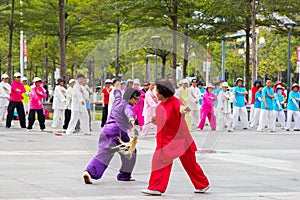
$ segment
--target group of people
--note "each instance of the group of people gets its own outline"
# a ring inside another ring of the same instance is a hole
[[[5,118],[6,120],[5,128],[10,128],[12,125],[12,121],[14,116],[15,108],[19,118],[21,128],[23,128],[29,131],[31,130],[35,120],[36,114],[38,115],[38,119],[41,131],[45,130],[45,121],[43,105],[43,99],[48,98],[42,84],[43,83],[42,78],[36,77],[32,80],[33,84],[32,86],[28,86],[26,77],[21,78],[21,74],[18,72],[14,74],[14,78],[10,86],[9,82],[10,77],[6,74],[2,74],[1,78],[0,89],[0,108],[1,112],[0,119],[1,126]],[[28,114],[28,123],[26,127],[26,114]]]
[[[228,83],[220,80],[218,87],[208,84],[205,90],[203,83],[193,79],[189,88],[188,85],[189,83],[186,78],[179,82],[179,87],[175,95],[181,100],[183,104],[189,108],[189,112],[184,115],[190,130],[197,129],[202,131],[208,118],[208,123],[210,124],[211,130],[222,131],[226,128],[230,133],[236,129],[240,117],[241,124],[243,129],[246,130],[257,126],[257,131],[261,132],[267,127],[271,132],[275,132],[276,122],[277,117],[281,128],[289,131],[291,128],[292,117],[295,122],[294,131],[299,131],[300,125],[299,100],[300,100],[299,85],[295,83],[291,86],[288,98],[282,83],[278,80],[273,87],[271,79],[267,79],[264,87],[259,80],[255,81],[251,91],[252,96],[250,114],[250,118],[248,121],[247,98],[248,92],[244,86],[244,82],[242,78],[237,78],[234,88],[230,89]],[[286,105],[287,115],[287,121],[286,119],[284,109],[284,105]]]
[[[48,92],[43,85],[44,81],[40,77],[35,77],[32,81],[33,84],[30,86],[27,84],[28,80],[26,77],[21,77],[21,75],[18,71],[14,76],[11,86],[9,83],[9,76],[6,74],[2,74],[0,86],[0,124],[3,125],[3,121],[6,120],[6,128],[12,127],[15,110],[19,119],[21,128],[31,131],[37,115],[39,126],[41,131],[45,131],[45,111],[43,103],[48,97]],[[57,81],[57,85],[54,90],[52,107],[53,109],[53,119],[52,128],[65,128],[67,136],[80,130],[86,135],[89,135],[91,130],[91,122],[89,97],[92,93],[91,89],[87,86],[87,79],[81,74],[77,74],[77,80],[73,79],[69,79],[69,84],[67,89],[65,89],[65,80],[60,77]],[[28,122],[26,126],[26,115],[28,115]]]

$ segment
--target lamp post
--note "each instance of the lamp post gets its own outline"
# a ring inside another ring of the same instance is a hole
[[[159,36],[152,36],[151,39],[154,43],[155,51],[155,81],[157,78],[158,71],[157,60],[157,49],[158,43],[161,39],[161,37]]]
[[[257,80],[258,73],[258,69],[259,55],[259,50],[267,45],[266,44],[264,37],[260,37],[258,46],[256,46],[256,62],[255,77],[254,75],[253,80]]]
[[[150,80],[150,59],[154,56],[152,54],[148,54],[146,57],[147,64],[146,68],[147,66],[146,72],[146,74],[147,82],[151,81]]]
[[[290,46],[291,32],[296,25],[296,23],[294,22],[287,22],[285,23],[284,24],[284,25],[288,31],[288,62],[287,77],[287,83],[288,89],[287,87],[288,91],[289,91],[291,80],[290,73],[291,69],[290,56],[291,58]]]

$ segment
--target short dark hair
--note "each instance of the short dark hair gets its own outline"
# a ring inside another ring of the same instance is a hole
[[[196,81],[197,84],[197,79],[195,78],[194,77],[191,81],[192,84],[194,80],[195,81]]]
[[[257,87],[257,91],[258,90],[263,87],[262,85],[258,85]]]
[[[86,77],[82,74],[77,74],[76,79],[83,78],[84,78]]]
[[[175,88],[174,88],[172,83],[168,80],[164,79],[160,79],[156,81],[156,88],[159,94],[160,94],[166,98],[173,96],[175,92]]]
[[[114,84],[118,81],[119,81],[121,80],[117,78],[113,80],[113,84]]]
[[[266,78],[265,82],[267,82],[268,80],[272,80],[270,78]]]

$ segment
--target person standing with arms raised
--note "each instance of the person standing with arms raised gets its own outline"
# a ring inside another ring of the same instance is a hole
[[[22,82],[21,81],[21,74],[18,72],[14,74],[14,80],[11,85],[11,90],[10,101],[8,107],[8,111],[6,123],[6,128],[10,128],[14,113],[14,110],[16,107],[20,122],[21,129],[22,128],[26,128],[25,115],[24,106],[22,102],[23,97],[22,94],[26,92],[25,88]]]

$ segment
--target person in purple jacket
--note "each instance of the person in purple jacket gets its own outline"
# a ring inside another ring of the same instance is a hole
[[[8,108],[8,112],[6,122],[6,128],[10,128],[14,113],[14,110],[16,107],[20,122],[21,129],[22,128],[26,128],[25,115],[24,106],[22,102],[23,97],[22,94],[26,92],[25,88],[22,82],[21,81],[21,74],[18,72],[14,74],[14,80],[11,85],[11,91]]]
[[[83,174],[83,179],[86,184],[92,184],[91,179],[100,179],[105,171],[114,155],[118,151],[114,147],[120,144],[118,137],[124,142],[129,142],[130,138],[126,132],[133,126],[135,122],[133,109],[132,107],[138,103],[140,96],[140,92],[132,88],[128,88],[124,94],[123,99],[122,98],[122,94],[120,90],[120,86],[116,87],[114,92],[115,100],[112,106],[111,113],[108,119],[101,132],[98,144],[98,150],[97,154],[90,162]],[[135,181],[131,176],[134,166],[136,162],[136,150],[131,157],[120,154],[122,163],[121,167],[117,176],[117,180],[122,181]]]

